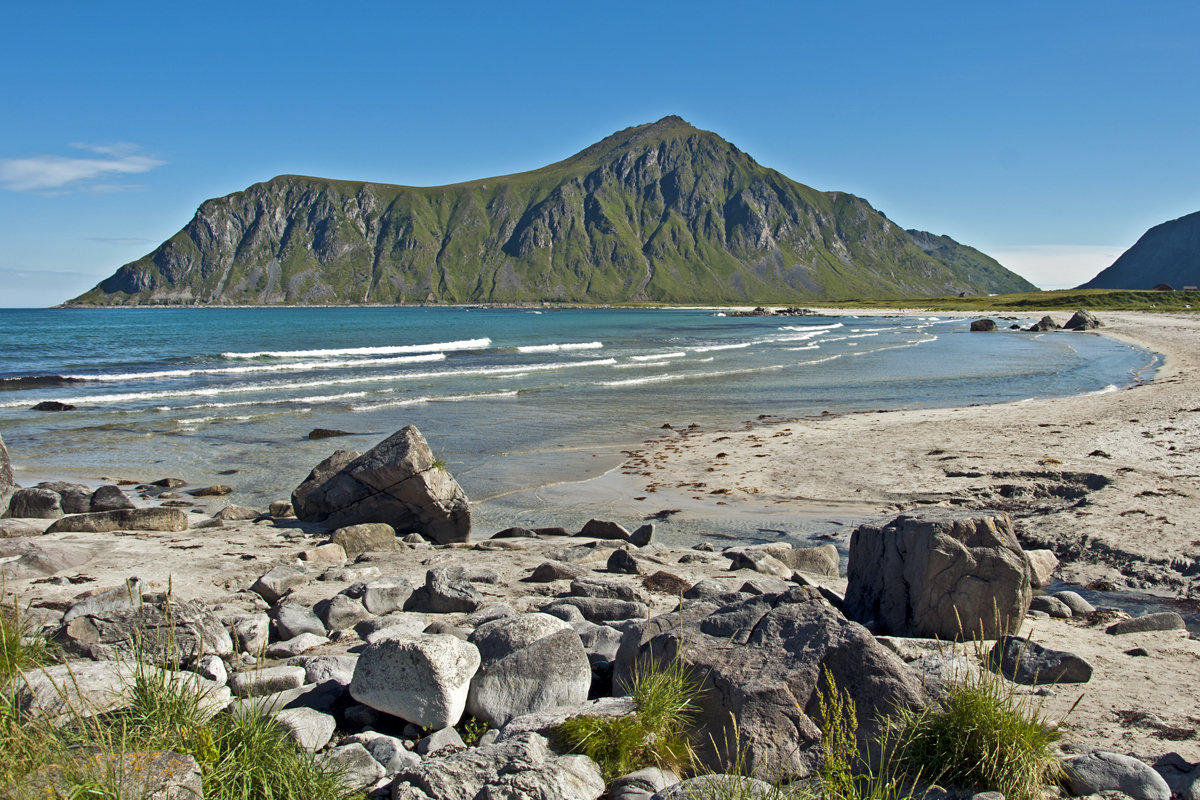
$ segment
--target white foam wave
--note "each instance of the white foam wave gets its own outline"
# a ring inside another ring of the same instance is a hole
[[[667,353],[648,355],[630,356],[630,360],[635,361],[656,361],[664,359],[668,359],[686,357],[686,352],[682,351],[676,351]]]
[[[638,361],[640,362],[620,363],[614,365],[614,369],[644,368],[659,367],[669,366],[671,362],[667,361]]]
[[[489,337],[439,343],[370,347],[245,352],[225,352],[220,355],[228,359],[279,358],[302,358],[344,356],[398,355],[402,354],[484,349],[492,343]]]
[[[1090,395],[1100,395],[1119,391],[1119,387],[1113,384],[1110,384],[1100,389],[1085,394]]]
[[[812,343],[807,345],[787,348],[787,350],[792,351],[796,351],[815,350],[820,349],[821,345],[816,343]]]
[[[461,402],[518,397],[519,391],[503,391],[501,392],[479,393],[439,396],[424,396],[386,401],[382,402],[352,405],[349,410],[356,412],[362,412],[394,407],[421,405],[434,402]]]
[[[819,364],[835,360],[840,358],[845,354],[834,354],[826,357],[797,362],[797,366],[806,366]]]
[[[755,343],[748,341],[734,344],[714,345],[698,346],[689,348],[692,352],[703,353],[708,352],[748,348]]]
[[[597,349],[603,348],[603,343],[598,341],[592,342],[570,343],[560,343],[540,345],[534,345],[518,346],[516,351],[526,354]]]
[[[226,421],[231,422],[251,420],[254,416],[250,415],[226,416],[214,415],[202,417],[176,420],[177,424],[182,425],[194,425],[205,424],[217,421]]]
[[[682,372],[613,381],[603,381],[598,383],[599,386],[612,387],[617,387],[666,382],[682,380],[705,379],[778,370],[782,369],[784,365],[769,365],[761,367],[700,373],[696,372]]]
[[[235,367],[182,369],[139,372],[63,376],[73,380],[96,382],[122,382],[166,378],[175,378],[199,375],[234,375],[267,372],[304,371],[348,367],[383,366],[440,361],[447,359],[444,352],[409,356],[348,360],[328,360],[308,362],[280,363]]]
[[[417,379],[435,379],[468,376],[498,376],[513,377],[535,372],[542,372],[593,366],[612,366],[617,359],[609,358],[533,365],[481,367],[448,370],[382,374],[284,383],[269,383],[188,389],[104,394],[66,398],[60,401],[77,405],[91,405],[161,400],[167,398],[219,396],[229,394],[246,394],[260,392],[275,392],[363,383],[403,381]],[[28,400],[0,402],[0,409],[27,405]],[[281,402],[293,402],[285,399]]]
[[[799,331],[803,332],[806,331],[832,330],[844,327],[844,324],[839,322],[827,325],[815,325],[793,326],[781,326],[780,330]]]

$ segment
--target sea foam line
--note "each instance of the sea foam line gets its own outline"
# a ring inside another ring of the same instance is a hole
[[[701,373],[683,372],[614,381],[602,381],[595,385],[610,387],[617,387],[666,382],[680,380],[716,378],[742,374],[756,373],[783,369],[783,365],[768,365],[761,367]]]
[[[845,325],[839,322],[827,325],[784,326],[779,327],[781,330],[785,330],[803,332],[808,331],[831,330],[843,327]]]
[[[200,375],[235,375],[267,372],[304,371],[335,368],[396,365],[412,363],[425,363],[446,360],[446,354],[441,352],[425,354],[386,358],[346,360],[331,360],[307,362],[265,364],[237,367],[181,369],[123,373],[83,375],[67,375],[62,377],[73,381],[90,382],[121,382],[162,378],[173,378]]]
[[[489,337],[440,343],[371,347],[246,352],[221,352],[221,357],[229,359],[247,359],[273,357],[278,358],[302,358],[356,355],[391,355],[428,352],[442,352],[462,350],[474,350],[486,348],[492,343]]]
[[[538,345],[531,345],[519,346],[516,348],[518,352],[528,354],[537,353],[567,351],[582,350],[599,349],[603,347],[603,343],[598,341],[591,342],[569,343],[561,343]]]
[[[146,392],[120,393],[59,398],[63,402],[79,405],[91,405],[185,397],[204,397],[262,392],[274,392],[364,383],[426,379],[451,378],[466,376],[514,376],[532,373],[593,366],[610,366],[616,364],[615,358],[518,366],[500,366],[348,377],[286,383],[272,383]],[[28,404],[29,400],[0,402],[0,408],[22,407]]]
[[[350,410],[354,412],[361,412],[396,407],[419,405],[435,402],[459,402],[517,397],[520,393],[514,390],[484,393],[474,393],[440,396],[424,396],[350,406]]]
[[[647,355],[638,355],[629,357],[631,361],[657,361],[667,359],[686,357],[686,352],[682,351],[676,351],[667,353]]]

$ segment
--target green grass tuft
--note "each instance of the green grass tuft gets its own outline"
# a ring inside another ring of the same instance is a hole
[[[587,755],[598,764],[606,782],[642,768],[655,766],[684,774],[694,763],[695,757],[689,728],[696,714],[700,683],[690,669],[678,657],[663,664],[648,662],[635,672],[628,689],[637,711],[633,714],[621,717],[575,717],[562,722],[555,735],[568,751]]]
[[[1053,749],[1060,733],[1042,716],[1040,707],[1025,696],[1017,695],[1014,686],[995,673],[984,670],[978,676],[952,685],[945,698],[921,711],[900,710],[892,721],[892,763],[908,775],[920,774],[938,782],[981,791],[999,791],[1009,800],[1042,800],[1044,787],[1055,782],[1061,772],[1061,761]]]

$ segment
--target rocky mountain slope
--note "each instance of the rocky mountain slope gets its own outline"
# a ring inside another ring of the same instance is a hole
[[[146,256],[127,265],[67,305],[160,304],[282,304],[470,302],[773,302],[1026,291],[1036,288],[980,252],[942,236],[901,229],[859,197],[841,192],[819,192],[765,167],[716,134],[699,130],[676,116],[620,131],[564,161],[530,172],[446,186],[421,188],[284,175],[204,203],[184,229]]]
[[[1090,281],[1079,288],[1136,289],[1148,290],[1164,283],[1176,289],[1200,285],[1200,211],[1152,227],[1127,251]]]

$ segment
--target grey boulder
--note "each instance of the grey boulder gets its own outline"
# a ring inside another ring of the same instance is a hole
[[[1006,513],[933,510],[899,516],[883,526],[861,525],[851,534],[845,605],[846,615],[878,634],[939,638],[952,641],[967,638],[994,638],[1003,633],[1018,633],[1032,598],[1030,568]]]
[[[360,655],[350,686],[350,693],[358,702],[423,727],[444,728],[456,724],[464,712],[471,679],[480,666],[479,650],[473,645],[448,635],[401,635],[381,638],[367,645]]]
[[[1170,800],[1171,791],[1164,778],[1148,765],[1133,757],[1107,752],[1095,752],[1067,759],[1064,766],[1070,793],[1075,796],[1089,795],[1101,792],[1114,791],[1120,792],[1136,800]]]
[[[417,533],[438,544],[466,541],[470,535],[471,516],[467,497],[453,477],[438,464],[424,438],[414,426],[406,426],[366,453],[345,463],[346,450],[321,463],[293,493],[292,504],[298,519],[335,526],[351,525],[362,522],[381,522],[389,524],[400,534]]]
[[[41,488],[24,488],[13,490],[5,516],[16,518],[26,518],[55,519],[63,516],[61,505],[61,499],[59,493],[49,489]]]
[[[57,520],[47,529],[46,533],[69,532],[110,532],[122,530],[133,530],[175,532],[181,532],[187,530],[189,526],[186,513],[176,508],[151,507],[147,508],[127,508],[108,511],[101,511],[70,515]]]
[[[1093,666],[1084,659],[1070,652],[1052,649],[1027,639],[1015,636],[1004,636],[995,644],[989,654],[988,666],[1013,682],[1031,685],[1052,685],[1058,683],[1084,683],[1090,680],[1093,672]]]

